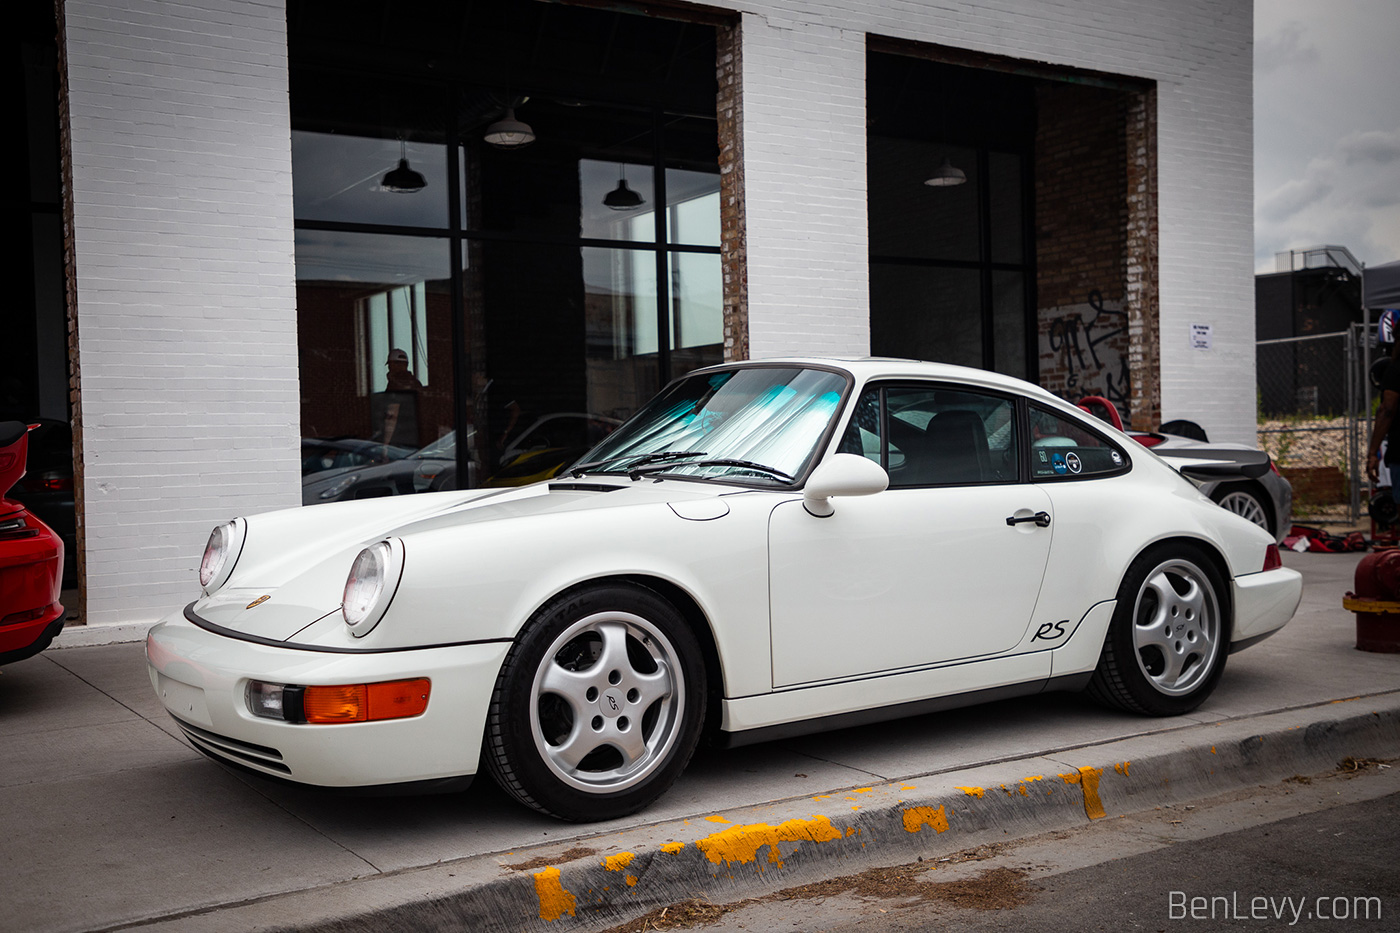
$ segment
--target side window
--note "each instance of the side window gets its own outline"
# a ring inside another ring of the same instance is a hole
[[[1108,475],[1122,472],[1128,467],[1128,460],[1119,448],[1073,421],[1033,405],[1030,410],[1031,444],[1031,474],[1033,479],[1045,479],[1083,477]]]
[[[837,452],[864,456],[883,466],[883,453],[881,439],[880,410],[880,389],[870,389],[865,391],[857,402],[847,429]]]
[[[1018,477],[1014,402],[1004,398],[969,391],[931,387],[891,386],[867,390],[859,401],[839,450],[865,456],[880,463],[890,475],[890,488],[1015,482]],[[882,394],[885,417],[879,415]]]

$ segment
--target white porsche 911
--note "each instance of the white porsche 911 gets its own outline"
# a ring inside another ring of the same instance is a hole
[[[460,786],[483,768],[522,803],[567,820],[607,819],[640,809],[664,792],[686,765],[703,731],[735,745],[1054,689],[1085,689],[1096,699],[1144,715],[1174,715],[1196,708],[1218,684],[1228,654],[1269,636],[1291,619],[1301,596],[1301,576],[1283,566],[1269,533],[1214,504],[1169,465],[1121,433],[1033,385],[984,371],[898,360],[781,360],[717,366],[681,377],[564,475],[532,486],[375,499],[238,518],[213,530],[200,570],[201,596],[153,628],[146,643],[152,684],[193,745],[215,759],[276,778],[336,788],[393,785],[404,791]]]

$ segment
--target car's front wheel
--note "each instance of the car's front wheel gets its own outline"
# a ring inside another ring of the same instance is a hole
[[[697,641],[685,619],[656,592],[637,586],[607,585],[568,593],[542,608],[522,632],[503,664],[490,706],[484,752],[485,764],[501,787],[526,805],[561,818],[576,821],[601,820],[629,814],[647,805],[669,787],[688,763],[697,743],[706,704],[705,670]]]
[[[1196,546],[1181,544],[1154,548],[1131,564],[1119,589],[1117,604],[1099,663],[1087,690],[1092,697],[1106,704],[1149,715],[1179,715],[1196,708],[1210,695],[1220,678],[1228,651],[1229,626],[1224,581],[1212,561]]]

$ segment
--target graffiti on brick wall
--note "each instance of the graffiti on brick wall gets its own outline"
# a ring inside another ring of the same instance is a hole
[[[1127,422],[1131,384],[1128,362],[1128,321],[1126,312],[1116,302],[1106,303],[1098,289],[1089,293],[1086,304],[1041,310],[1039,336],[1041,382],[1047,389],[1072,401],[1088,395],[1099,395],[1114,403]]]

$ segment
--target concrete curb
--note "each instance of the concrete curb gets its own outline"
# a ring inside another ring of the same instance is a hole
[[[88,647],[144,641],[149,630],[156,621],[136,623],[67,625],[61,630],[47,650],[58,650],[70,648]]]
[[[454,931],[597,930],[686,898],[701,897],[723,903],[870,867],[934,858],[988,842],[1012,839],[1335,767],[1341,758],[1400,756],[1400,691],[1089,745],[1052,754],[620,831],[506,854],[472,858],[168,918],[142,927],[188,931],[239,929],[361,933]]]

